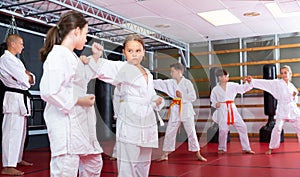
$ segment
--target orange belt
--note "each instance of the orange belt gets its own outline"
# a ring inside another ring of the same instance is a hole
[[[173,98],[172,102],[169,107],[168,112],[166,119],[167,121],[170,115],[170,111],[172,106],[177,105],[179,105],[179,109],[180,117],[181,119],[182,111],[182,103],[181,98]]]
[[[227,123],[228,125],[233,124],[234,124],[234,113],[232,108],[232,104],[235,102],[233,100],[229,100],[225,102],[227,107]]]

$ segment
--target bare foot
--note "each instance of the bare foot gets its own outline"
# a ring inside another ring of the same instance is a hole
[[[272,149],[270,149],[266,151],[265,154],[267,155],[271,155],[272,153]]]
[[[33,163],[28,162],[24,160],[23,160],[17,164],[20,166],[33,166]]]
[[[196,156],[199,161],[207,162],[206,161],[208,160],[202,156],[199,151],[197,153],[196,151]]]
[[[255,152],[251,150],[243,150],[243,153],[250,154],[255,154]]]
[[[226,152],[223,150],[218,150],[218,154],[224,154]]]
[[[156,160],[159,161],[167,161],[168,159],[168,154],[166,154],[168,153],[164,154],[158,159]]]
[[[2,176],[3,175],[18,176],[24,175],[24,172],[18,170],[13,167],[3,167],[1,171]]]

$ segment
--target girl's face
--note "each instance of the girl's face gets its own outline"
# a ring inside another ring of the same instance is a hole
[[[123,53],[125,57],[128,62],[134,65],[140,65],[141,62],[144,56],[145,50],[143,47],[143,45],[137,41],[130,41],[125,44],[125,48],[123,49]]]
[[[88,25],[87,23],[81,30],[78,26],[75,30],[75,37],[76,35],[75,44],[75,48],[78,50],[82,50],[84,46],[87,41]]]
[[[281,78],[285,81],[290,81],[291,79],[291,75],[292,75],[287,68],[283,68],[280,70]]]

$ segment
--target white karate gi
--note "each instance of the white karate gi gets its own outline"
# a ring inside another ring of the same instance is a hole
[[[94,107],[84,107],[75,105],[79,97],[81,97],[87,94],[87,85],[91,78],[97,78],[97,74],[92,70],[89,65],[84,65],[75,54],[65,47],[59,45],[55,45],[49,54],[44,64],[44,70],[40,85],[41,96],[43,100],[47,102],[44,113],[45,120],[47,127],[51,150],[51,162],[50,164],[51,176],[67,177],[76,176],[79,167],[79,176],[91,177],[95,176],[99,177],[103,166],[101,154],[103,151],[99,144],[96,135],[96,116]]]
[[[153,86],[153,76],[145,67],[148,77],[148,84],[139,69],[135,66],[126,62],[103,60],[102,58],[99,62],[98,72],[103,74],[99,78],[99,79],[117,86],[121,100],[118,111],[116,136],[117,144],[117,151],[118,173],[118,177],[148,177],[151,161],[152,148],[158,148],[158,134],[156,117],[153,109],[158,110],[162,108],[164,104],[163,103],[157,107],[154,100],[158,98]]]
[[[24,101],[23,94],[14,92],[6,91],[3,102],[3,113],[4,115],[2,127],[2,161],[3,167],[16,167],[18,162],[22,162],[22,159],[26,134],[26,128],[27,118],[30,114],[30,101],[28,97],[27,100],[28,113]],[[8,87],[13,88],[24,90],[28,90],[31,86],[28,75],[25,73],[26,69],[20,59],[19,59],[7,50],[6,50],[0,59],[0,78],[4,85]],[[32,73],[30,74],[34,77]]]
[[[196,100],[196,95],[195,90],[191,81],[183,77],[177,85],[177,81],[174,79],[160,80],[162,79],[154,80],[154,88],[165,93],[172,98],[176,98],[176,89],[182,93],[182,114],[180,118],[180,114],[179,105],[174,105],[171,107],[170,116],[165,134],[164,142],[163,147],[163,151],[167,152],[171,152],[175,150],[175,146],[176,136],[179,126],[180,126],[182,122],[188,137],[188,147],[189,151],[196,152],[200,150],[200,148],[195,128],[194,117],[195,114],[192,103]]]
[[[215,107],[216,108],[216,103],[221,103],[219,108],[217,108],[213,114],[212,117],[213,121],[215,121],[219,126],[219,141],[218,150],[222,150],[226,152],[227,150],[227,138],[229,129],[229,125],[227,123],[227,116],[228,110],[227,106],[225,102],[228,101],[233,101],[238,93],[242,94],[251,89],[251,86],[247,83],[243,85],[239,85],[238,83],[231,82],[227,82],[226,87],[226,91],[218,84],[213,88],[210,97],[211,102],[211,106]],[[234,103],[232,103],[232,109],[234,117],[234,123],[233,125],[236,129],[238,131],[242,147],[242,150],[246,151],[250,151],[251,150],[250,146],[247,132],[247,128]]]
[[[281,79],[271,80],[257,79],[253,79],[251,83],[255,89],[256,88],[261,89],[266,91],[273,95],[274,98],[277,99],[276,118],[276,123],[273,129],[271,134],[271,138],[269,146],[269,149],[274,149],[279,148],[280,144],[280,136],[283,126],[285,122],[291,122],[294,127],[296,131],[298,138],[299,146],[300,144],[300,111],[298,107],[297,108],[298,97],[293,97],[293,92],[296,92],[298,95],[298,91],[296,87],[290,82],[286,83],[285,81]]]

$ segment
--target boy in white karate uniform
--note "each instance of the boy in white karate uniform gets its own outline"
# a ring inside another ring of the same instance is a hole
[[[175,147],[176,135],[179,127],[182,122],[188,137],[188,147],[189,151],[195,152],[197,159],[201,161],[207,161],[200,153],[200,148],[195,128],[194,119],[195,114],[192,103],[196,100],[196,94],[193,85],[190,80],[186,79],[183,75],[184,70],[184,66],[180,63],[177,63],[170,65],[172,79],[163,80],[159,79],[154,81],[154,88],[165,93],[173,99],[169,109],[170,113],[170,119],[169,119],[165,135],[163,147],[164,154],[162,156],[159,160],[168,160],[168,153],[175,151]]]
[[[230,124],[237,129],[240,139],[242,147],[242,152],[250,154],[254,154],[250,147],[250,145],[248,137],[247,128],[235,105],[234,100],[238,93],[242,94],[250,90],[251,90],[251,86],[247,83],[243,85],[237,84],[239,83],[229,82],[229,75],[227,71],[223,69],[217,69],[216,72],[216,76],[218,77],[219,83],[213,88],[210,96],[211,104],[216,109],[213,114],[212,118],[219,126],[219,138],[218,153],[221,154],[225,153],[227,150],[227,138]]]

